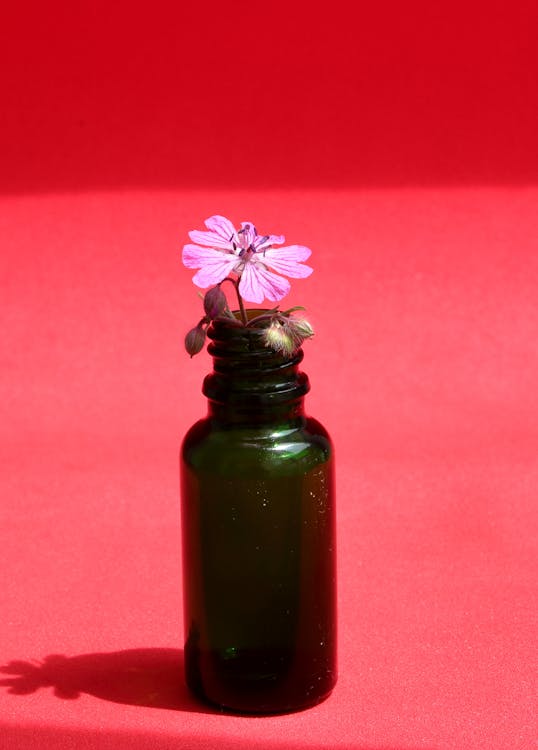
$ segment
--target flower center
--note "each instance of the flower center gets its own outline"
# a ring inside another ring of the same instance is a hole
[[[241,258],[247,251],[255,249],[253,247],[256,236],[257,236],[255,227],[247,223],[242,229],[237,232],[238,242],[239,240],[240,254]]]

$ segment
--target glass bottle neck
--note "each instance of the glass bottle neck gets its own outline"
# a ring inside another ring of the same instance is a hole
[[[249,426],[276,425],[290,427],[300,426],[304,421],[305,417],[304,406],[304,399],[299,399],[294,402],[280,405],[249,407],[248,405],[233,405],[220,403],[209,400],[208,407],[208,417],[216,423],[222,425]]]
[[[299,349],[291,355],[285,356],[264,346],[260,331],[252,328],[220,326],[214,322],[207,333],[212,340],[207,350],[213,357],[214,371],[205,378],[202,391],[209,401],[209,417],[221,423],[249,425],[299,423],[304,419],[304,395],[309,391],[309,381],[305,373],[299,371],[299,365],[303,358],[303,351]]]

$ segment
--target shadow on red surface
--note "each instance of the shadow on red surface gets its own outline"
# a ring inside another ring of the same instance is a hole
[[[181,677],[183,670],[183,650],[150,648],[115,652],[86,654],[70,657],[49,654],[41,663],[14,660],[0,667],[0,672],[10,676],[0,680],[0,685],[13,695],[29,695],[43,688],[53,688],[55,696],[67,700],[74,700],[84,693],[115,703],[198,713],[223,713],[193,700]],[[108,750],[119,747],[129,747],[147,750],[155,747],[155,736],[138,727],[130,732],[110,730],[96,732],[88,729],[20,725],[2,727],[2,736],[6,747],[35,748],[37,742],[40,747],[57,747],[67,748],[91,745],[96,750]],[[222,735],[218,737],[206,736],[203,729],[194,736],[184,733],[179,740],[175,725],[171,736],[159,735],[158,743],[161,750],[171,750],[179,745],[190,750],[201,750],[213,742],[221,750],[234,750],[258,746],[256,739]],[[327,746],[311,735],[303,742],[289,740],[283,732],[281,741],[264,738],[263,747],[269,750],[320,750]],[[341,750],[371,750],[361,743],[340,744]],[[409,746],[376,746],[376,750],[414,750]]]
[[[421,0],[360,3],[344,0],[316,5],[302,0],[261,4],[239,0],[235,3],[179,3],[168,0],[155,0],[150,13],[122,0],[112,4],[99,0],[57,3],[10,3],[3,13],[0,35],[1,94],[0,141],[0,193],[120,187],[180,187],[361,186],[500,183],[526,184],[538,181],[538,89],[537,2],[530,0],[475,2],[456,0],[447,5]]]
[[[9,693],[22,696],[34,693],[42,688],[53,688],[55,696],[64,699],[77,699],[83,693],[116,703],[184,711],[218,713],[192,698],[183,681],[183,652],[176,649],[148,648],[114,652],[85,654],[71,657],[60,655],[48,655],[41,663],[22,661],[14,661],[0,667],[0,672],[10,676],[0,680],[0,685],[6,688]]]

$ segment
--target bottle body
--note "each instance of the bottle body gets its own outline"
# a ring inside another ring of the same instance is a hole
[[[186,678],[189,686],[201,699],[234,711],[260,713],[294,711],[320,702],[331,692],[336,680],[335,528],[333,453],[329,435],[317,421],[304,415],[302,397],[288,397],[277,404],[251,404],[238,419],[236,406],[222,399],[206,418],[195,424],[185,436],[181,454],[181,474]],[[249,400],[243,393],[241,404]]]

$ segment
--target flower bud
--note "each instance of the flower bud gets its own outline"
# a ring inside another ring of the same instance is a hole
[[[201,322],[196,327],[190,330],[185,337],[185,348],[188,354],[192,357],[201,351],[204,345],[206,336],[205,330]]]
[[[207,316],[211,319],[213,319],[223,314],[227,305],[227,300],[225,295],[221,289],[220,285],[217,285],[209,290],[204,297],[204,309]]]
[[[289,319],[289,326],[293,335],[298,339],[300,343],[306,339],[311,337],[314,335],[314,331],[310,323],[304,318],[298,319]]]
[[[276,320],[273,320],[268,328],[264,332],[263,337],[266,346],[286,356],[293,354],[297,347],[297,345],[287,326]]]

